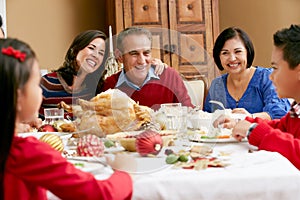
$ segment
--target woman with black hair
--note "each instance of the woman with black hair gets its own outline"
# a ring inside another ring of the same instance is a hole
[[[222,102],[225,108],[232,109],[232,113],[240,113],[252,117],[259,117],[265,119],[273,119],[280,118],[286,114],[290,108],[290,104],[288,99],[280,99],[277,94],[274,86],[269,78],[270,74],[272,73],[272,69],[255,66],[251,66],[255,55],[252,42],[247,34],[242,29],[235,27],[229,27],[222,32],[218,37],[214,45],[213,54],[214,60],[220,71],[225,71],[226,73],[213,80],[204,104],[204,111],[213,112],[218,108],[216,104],[211,104],[210,101],[214,100]]]
[[[39,115],[43,115],[43,109],[45,108],[56,107],[62,101],[68,104],[73,104],[79,98],[88,100],[95,96],[97,88],[102,86],[98,85],[102,82],[99,81],[104,70],[103,62],[106,57],[106,45],[105,41],[107,37],[104,33],[98,30],[88,30],[77,35],[73,41],[66,54],[64,63],[61,67],[54,71],[44,75],[41,80],[41,86],[43,90],[43,100]]]

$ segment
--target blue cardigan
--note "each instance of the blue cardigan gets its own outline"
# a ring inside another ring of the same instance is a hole
[[[220,76],[213,80],[204,104],[204,111],[213,112],[217,109],[222,109],[214,104],[209,103],[210,100],[216,100],[222,102],[226,108],[230,109],[239,108],[244,108],[250,113],[266,112],[270,115],[272,119],[281,118],[288,112],[290,108],[290,104],[288,99],[280,99],[277,94],[274,86],[269,78],[270,74],[272,73],[272,69],[268,68],[256,67],[255,73],[250,81],[248,86],[245,92],[241,98],[238,102],[229,94],[227,86],[227,82],[228,74],[224,74]]]

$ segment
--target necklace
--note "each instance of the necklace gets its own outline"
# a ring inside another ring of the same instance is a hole
[[[239,102],[243,96],[247,89],[254,72],[251,68],[245,70],[249,71],[248,72],[246,76],[240,77],[233,79],[232,78],[231,74],[228,75],[227,85],[229,94],[230,94],[235,101],[236,105],[235,104],[236,108],[239,106]]]
[[[237,100],[236,103],[236,108],[238,108],[239,100]]]
[[[232,80],[230,82],[232,83],[228,84],[228,91],[229,93],[235,101],[236,103],[236,107],[238,107],[239,102],[243,96],[243,95],[245,92],[248,85],[248,84],[243,81],[239,82],[238,84],[234,84]]]

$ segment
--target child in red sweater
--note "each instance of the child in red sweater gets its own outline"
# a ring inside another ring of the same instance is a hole
[[[283,118],[269,121],[258,118],[253,119],[248,117],[246,119],[239,122],[234,126],[232,134],[236,139],[240,141],[247,136],[250,144],[257,146],[260,150],[264,150],[278,152],[284,156],[300,170],[300,52],[300,25],[291,25],[290,28],[286,28],[276,32],[273,36],[274,46],[272,53],[271,63],[274,70],[270,77],[270,78],[275,86],[278,94],[280,98],[292,98],[295,100],[291,107],[290,112],[286,114]],[[224,122],[224,127],[229,127],[233,125],[229,120]]]
[[[40,141],[33,137],[22,138],[17,136],[15,124],[24,121],[30,121],[36,118],[40,106],[42,101],[42,91],[40,87],[40,72],[38,63],[34,53],[28,45],[23,42],[16,39],[0,39],[0,112],[1,129],[0,140],[0,199],[34,199],[38,200],[47,199],[46,191],[49,190],[61,199],[131,199],[132,191],[132,181],[129,175],[125,172],[115,171],[107,180],[96,180],[92,174],[81,171],[62,157],[60,152],[56,151],[47,144]]]

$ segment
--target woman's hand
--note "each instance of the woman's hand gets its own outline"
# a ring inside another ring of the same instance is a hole
[[[151,62],[151,64],[155,66],[155,74],[157,75],[161,75],[163,73],[164,69],[168,68],[168,65],[167,64],[162,62],[160,59],[154,58],[153,58]]]
[[[239,114],[245,114],[247,116],[252,117],[252,115],[244,108],[236,108],[232,110],[232,113]]]

